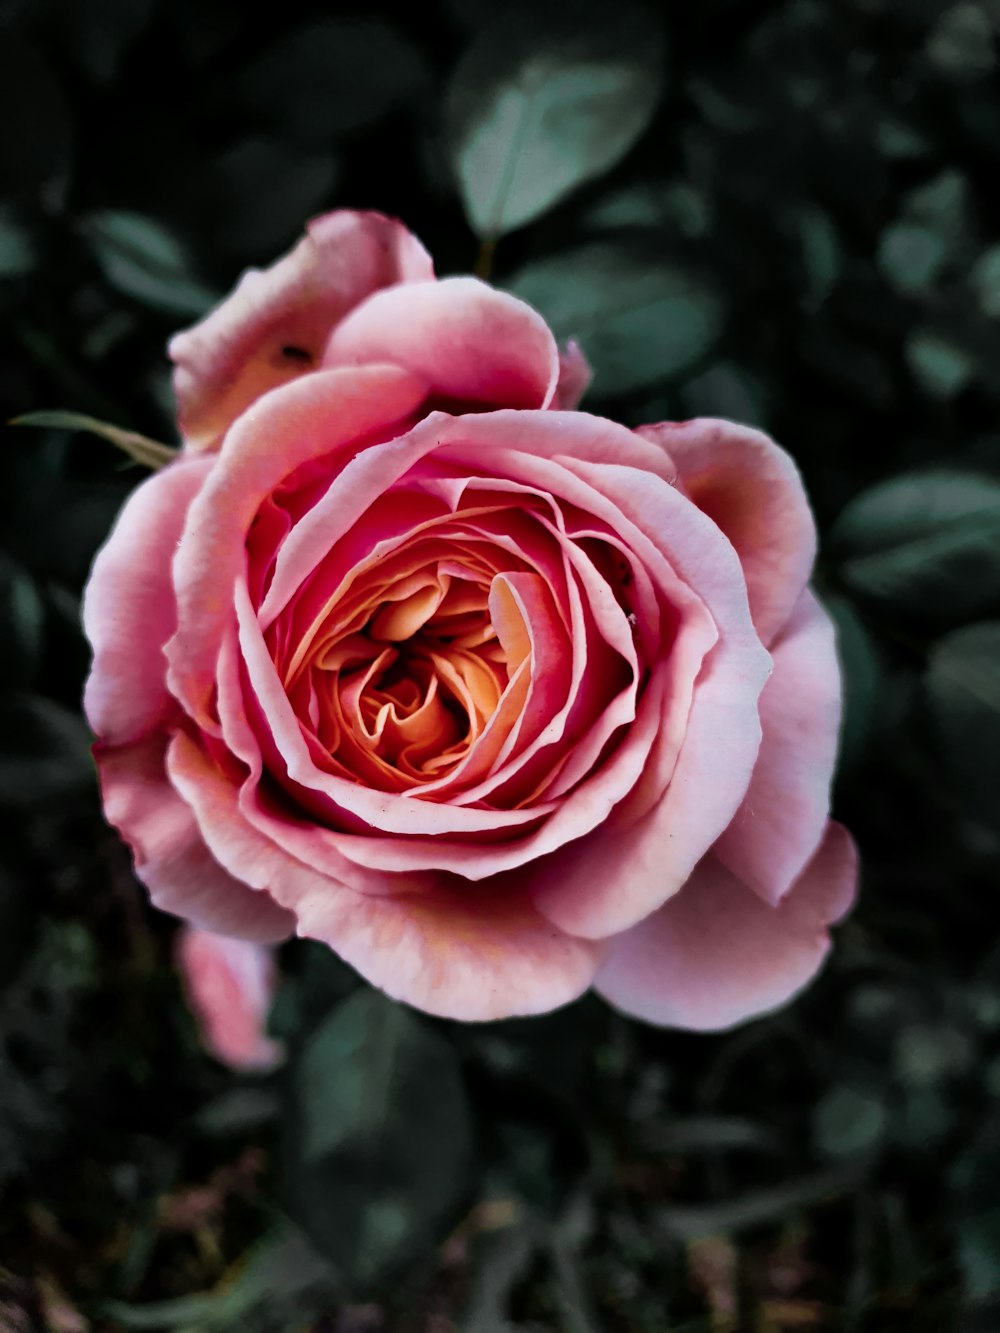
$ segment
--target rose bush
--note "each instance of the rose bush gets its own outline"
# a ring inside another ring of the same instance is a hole
[[[563,354],[534,310],[470,278],[435,281],[425,251],[397,224],[371,214],[332,214],[272,270],[247,276],[223,306],[172,344],[185,453],[134,491],[91,572],[84,614],[95,657],[86,693],[107,816],[128,841],[155,904],[202,928],[265,943],[296,933],[325,942],[376,986],[431,1013],[472,1020],[547,1011],[593,986],[622,1010],[654,1022],[718,1029],[783,1002],[815,973],[855,889],[854,847],[827,814],[841,703],[832,625],[807,588],[815,552],[814,524],[794,464],[762,433],[717,420],[627,428],[569,407],[587,379],[579,352]]]

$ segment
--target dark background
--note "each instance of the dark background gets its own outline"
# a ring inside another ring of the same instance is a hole
[[[3,414],[70,408],[173,442],[165,339],[216,302],[246,265],[268,263],[295,241],[307,216],[332,206],[374,207],[399,216],[427,243],[442,274],[476,270],[534,300],[562,336],[579,336],[597,371],[586,405],[629,423],[718,413],[765,426],[802,468],[823,535],[818,588],[838,620],[848,699],[836,809],[856,833],[863,856],[863,894],[816,986],[785,1012],[717,1037],[658,1031],[623,1019],[590,997],[548,1018],[475,1027],[433,1022],[384,1003],[318,945],[286,948],[275,1026],[288,1042],[289,1063],[272,1079],[236,1078],[203,1055],[172,970],[173,921],[151,910],[99,808],[78,702],[87,660],[78,603],[91,558],[140,470],[93,436],[10,427],[0,450],[0,1328],[4,1330],[478,1331],[991,1330],[1000,1327],[1000,197],[997,0],[703,0],[699,5],[505,8],[453,0],[352,9],[307,1],[276,8],[262,28],[236,0],[23,0],[0,7],[0,396]],[[476,132],[494,126],[512,87],[542,107],[509,195],[487,209]],[[333,1127],[322,1159],[306,1150],[312,1124]]]

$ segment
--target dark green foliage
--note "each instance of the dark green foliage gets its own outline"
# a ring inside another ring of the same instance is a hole
[[[346,9],[311,0],[252,22],[236,0],[12,0],[0,14],[0,394],[4,416],[65,411],[5,433],[0,474],[0,1326],[90,1330],[393,1333],[786,1329],[990,1333],[1000,1325],[1000,693],[1000,205],[995,187],[1000,126],[996,0],[705,0],[705,4],[384,2]],[[585,405],[628,423],[715,413],[761,424],[791,450],[806,480],[822,534],[818,587],[837,621],[847,700],[836,808],[859,836],[863,891],[820,981],[788,1011],[719,1037],[656,1031],[622,1019],[592,997],[548,1017],[467,1028],[386,1004],[318,944],[288,945],[272,1028],[289,1049],[285,1070],[268,1079],[231,1077],[202,1053],[173,975],[173,921],[149,908],[116,837],[102,822],[78,703],[88,655],[79,628],[81,591],[94,553],[143,468],[75,429],[88,417],[120,426],[135,449],[176,440],[163,344],[232,286],[244,266],[267,264],[297,239],[307,215],[333,206],[381,208],[414,228],[444,274],[474,270],[534,301],[563,336],[578,338],[597,372]]]
[[[284,1192],[291,1213],[331,1262],[346,1290],[370,1291],[376,1281],[416,1254],[428,1251],[468,1194],[472,1142],[470,1118],[454,1047],[410,1010],[365,987],[330,1009],[318,1025],[297,1034],[288,1066],[283,1110]]]

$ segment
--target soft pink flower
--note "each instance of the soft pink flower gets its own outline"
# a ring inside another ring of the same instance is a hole
[[[330,367],[390,362],[420,375],[429,398],[439,407],[576,407],[591,375],[579,348],[572,343],[561,353],[543,320],[525,303],[469,277],[435,281],[432,261],[420,242],[397,221],[375,213],[344,210],[315,219],[298,245],[268,270],[248,270],[231,296],[196,326],[174,337],[170,344],[180,425],[189,451],[216,450],[228,428],[263,392]]]
[[[198,1023],[204,1047],[222,1063],[237,1071],[266,1071],[274,1068],[283,1058],[282,1046],[266,1035],[265,1023],[278,979],[271,947],[184,925],[176,939],[176,960],[187,1002]]]
[[[635,430],[565,407],[583,390],[587,367],[576,348],[560,355],[542,320],[526,306],[473,280],[414,281],[397,256],[422,254],[396,223],[340,213],[341,244],[392,227],[395,274],[347,291],[348,264],[314,244],[303,288],[301,248],[263,276],[267,299],[253,300],[246,281],[220,310],[173,344],[188,454],[138,487],[94,564],[84,617],[95,655],[86,695],[107,815],[128,841],[154,902],[202,928],[264,942],[296,933],[323,941],[387,993],[436,1014],[473,1020],[550,1010],[593,985],[619,1008],[654,1022],[718,1029],[780,1004],[814,975],[855,889],[854,847],[827,811],[841,704],[831,622],[808,590],[816,532],[795,466],[764,434],[717,420]],[[273,349],[293,335],[310,359],[268,381]],[[325,314],[300,293],[322,290]]]

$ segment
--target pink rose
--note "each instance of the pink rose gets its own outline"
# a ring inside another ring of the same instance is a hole
[[[170,345],[180,425],[189,451],[216,450],[231,423],[266,391],[322,369],[388,361],[412,371],[425,383],[425,407],[574,407],[590,381],[586,362],[573,344],[561,354],[542,318],[521,302],[469,277],[435,282],[432,261],[418,240],[398,222],[375,213],[337,211],[314,220],[295,249],[266,271],[246,271],[233,294],[198,325],[176,336]]]
[[[263,945],[186,926],[178,934],[176,944],[177,965],[188,1004],[199,1025],[204,1046],[217,1060],[237,1071],[268,1071],[280,1063],[283,1053],[280,1044],[267,1037],[264,1026],[276,987],[277,978],[272,949]]]
[[[432,282],[423,252],[399,225],[371,215],[336,214],[313,225],[310,244],[241,286],[223,307],[172,345],[188,453],[136,489],[93,567],[84,610],[95,659],[86,694],[107,816],[129,842],[154,903],[203,928],[262,942],[296,933],[323,941],[387,993],[435,1014],[474,1020],[551,1010],[593,985],[618,1008],[651,1021],[699,1029],[724,1027],[782,1003],[814,974],[855,888],[854,846],[827,811],[841,705],[832,625],[807,588],[816,546],[813,523],[794,464],[763,434],[718,420],[630,429],[584,413],[556,409],[582,387],[582,358],[560,359],[547,327],[530,308],[469,278]],[[353,246],[392,262],[348,264]]]

